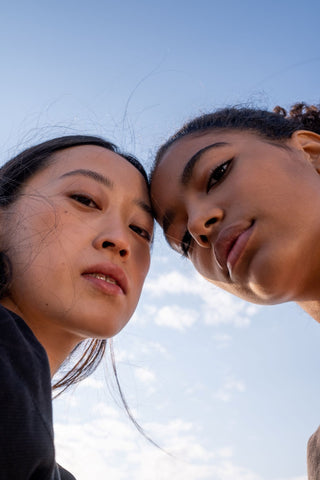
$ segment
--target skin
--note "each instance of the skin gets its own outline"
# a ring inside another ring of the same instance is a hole
[[[166,151],[154,173],[151,189],[151,196],[157,219],[165,231],[166,238],[172,248],[186,254],[200,274],[216,285],[248,301],[261,304],[272,304],[295,300],[319,321],[320,275],[320,179],[319,175],[320,137],[313,132],[297,131],[289,140],[276,143],[264,139],[253,133],[245,131],[216,130],[202,134],[187,136],[177,141]],[[230,233],[236,236],[236,243],[227,244],[224,240]],[[182,174],[188,162],[190,167]],[[189,161],[195,155],[197,160]]]
[[[1,220],[6,226],[6,233],[1,242],[6,246],[13,268],[13,281],[9,296],[1,300],[2,304],[22,317],[47,351],[52,374],[53,374],[75,346],[85,338],[109,338],[119,332],[126,324],[135,310],[150,263],[150,240],[154,231],[146,182],[140,172],[124,158],[102,147],[88,145],[66,149],[54,155],[54,161],[45,169],[34,175],[26,184],[16,202],[3,212]],[[122,276],[122,288],[87,274],[92,269],[98,272],[103,269],[117,276]],[[90,169],[91,174],[83,174]]]

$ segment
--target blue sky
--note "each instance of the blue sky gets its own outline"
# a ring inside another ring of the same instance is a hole
[[[189,480],[304,480],[306,476],[306,442],[320,422],[319,348],[320,327],[294,305],[271,307],[251,306],[215,289],[195,275],[188,262],[171,253],[158,231],[154,247],[152,266],[139,307],[128,327],[114,341],[121,383],[134,414],[150,436],[173,455],[168,456],[145,441],[129,422],[112,385],[112,375],[103,368],[81,386],[55,402],[55,421],[58,460],[81,480],[104,477],[113,480],[165,480],[169,478]],[[320,9],[318,1],[203,1],[93,1],[19,2],[0,2],[0,56],[1,60],[0,129],[0,150],[3,161],[27,146],[58,135],[73,133],[95,133],[108,138],[139,157],[148,169],[157,146],[187,119],[201,112],[226,105],[247,104],[270,108],[278,104],[286,107],[299,100],[318,103],[320,63],[318,24]]]

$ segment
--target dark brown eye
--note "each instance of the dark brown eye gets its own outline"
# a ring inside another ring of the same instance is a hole
[[[75,194],[71,195],[71,198],[79,203],[91,208],[98,208],[98,205],[89,197],[85,195],[81,194]]]
[[[152,236],[151,235],[147,230],[136,225],[130,225],[130,229],[132,230],[140,236],[145,239],[150,243],[151,241]]]
[[[209,192],[211,188],[212,188],[221,181],[228,171],[230,166],[233,159],[231,159],[221,164],[212,170],[209,177],[207,185],[207,193]]]

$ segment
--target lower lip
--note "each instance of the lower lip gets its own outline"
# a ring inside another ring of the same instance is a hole
[[[237,239],[235,243],[230,251],[228,255],[227,262],[227,267],[230,275],[231,273],[242,254],[245,249],[253,230],[253,224],[252,226],[243,232]]]
[[[103,292],[104,294],[113,296],[124,295],[124,293],[122,289],[119,285],[110,283],[108,282],[93,276],[84,273],[83,277],[87,280],[96,288]]]

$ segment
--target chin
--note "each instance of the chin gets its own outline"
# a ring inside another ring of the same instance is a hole
[[[209,280],[210,282],[215,284],[218,287],[247,302],[259,305],[274,305],[284,303],[292,300],[292,299],[287,292],[279,291],[279,289],[275,292],[275,285],[268,286],[255,283],[251,283],[245,286],[241,285],[236,285],[219,282],[213,282]]]
[[[89,318],[83,319],[81,323],[74,325],[74,333],[78,335],[83,339],[88,338],[103,339],[107,339],[115,336],[126,326],[128,322],[128,318],[124,316],[122,317],[117,316],[115,319],[110,316],[108,317],[107,315],[103,316],[99,315],[95,316],[91,314]]]
[[[255,283],[253,284],[251,283],[248,288],[247,295],[243,296],[242,298],[252,303],[263,305],[275,305],[285,303],[293,300],[292,299],[288,292],[278,288],[274,284],[270,286],[263,285]]]

